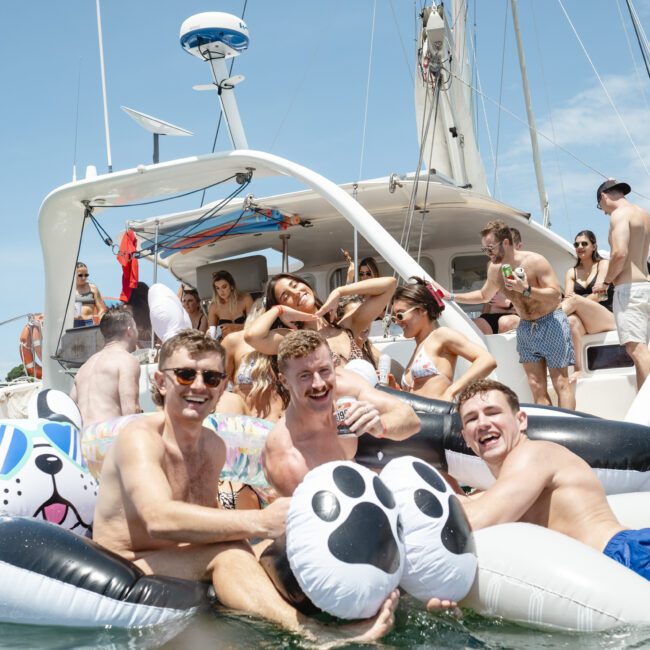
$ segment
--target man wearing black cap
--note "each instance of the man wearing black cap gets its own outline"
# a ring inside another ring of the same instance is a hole
[[[611,251],[608,271],[604,280],[593,287],[593,293],[606,292],[610,283],[615,285],[613,309],[620,341],[633,361],[636,368],[637,388],[640,388],[650,373],[650,351],[647,346],[650,339],[650,283],[647,273],[647,261],[650,244],[650,216],[647,211],[629,202],[625,197],[631,190],[630,184],[609,179],[599,186],[597,192],[597,207],[610,217],[609,240]]]

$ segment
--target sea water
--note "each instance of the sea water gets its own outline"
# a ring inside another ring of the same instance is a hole
[[[199,650],[296,648],[307,647],[298,636],[284,632],[275,626],[251,617],[215,611],[200,614],[184,622],[136,630],[100,629],[78,629],[0,624],[0,648],[9,649],[35,648],[46,650],[82,649],[129,650],[142,650],[150,648],[164,648],[168,650]],[[382,648],[509,649],[526,650],[549,649],[591,650],[599,648],[650,648],[650,629],[626,627],[593,634],[543,631],[495,619],[485,618],[466,611],[460,620],[448,614],[426,612],[421,605],[408,597],[403,597],[397,613],[395,629],[376,646]]]

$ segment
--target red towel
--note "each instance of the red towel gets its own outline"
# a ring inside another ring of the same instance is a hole
[[[139,274],[138,261],[133,254],[137,249],[137,240],[134,232],[129,229],[124,234],[121,240],[119,252],[117,254],[117,259],[123,270],[122,275],[122,291],[120,295],[120,300],[128,303],[132,290],[137,287]]]

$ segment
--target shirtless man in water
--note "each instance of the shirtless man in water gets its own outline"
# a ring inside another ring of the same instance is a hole
[[[626,530],[617,519],[610,508],[599,480],[586,462],[561,445],[551,442],[529,440],[526,435],[527,415],[520,408],[516,394],[506,386],[493,380],[479,380],[468,386],[458,397],[458,410],[463,426],[463,438],[472,451],[487,464],[496,481],[488,490],[469,496],[458,495],[473,530],[508,522],[526,522],[549,528],[574,538],[601,552],[650,580],[650,528],[639,531]],[[428,604],[430,609],[455,607],[455,603],[434,598]],[[645,554],[644,566],[630,564],[630,554],[635,559]]]
[[[634,362],[636,373],[637,386],[639,390],[650,373],[650,352],[648,345],[650,338],[650,283],[647,273],[647,262],[650,243],[650,216],[647,211],[629,202],[625,197],[631,190],[629,184],[610,179],[600,185],[597,191],[597,206],[610,217],[609,240],[611,251],[608,271],[602,283],[597,283],[593,288],[594,293],[605,293],[610,283],[615,285],[613,310],[620,341]]]
[[[517,348],[535,403],[549,405],[551,401],[547,389],[547,368],[558,397],[559,407],[575,409],[575,397],[569,381],[568,366],[575,363],[574,353],[568,319],[560,307],[561,293],[559,281],[550,263],[542,256],[534,252],[516,249],[513,245],[510,228],[502,221],[490,221],[481,232],[482,249],[489,258],[486,281],[481,289],[459,294],[444,292],[445,298],[464,304],[487,303],[500,290],[511,302],[521,320],[517,328]],[[526,273],[523,278],[503,276],[501,268],[505,262],[513,268],[522,267]]]
[[[136,349],[138,334],[136,325],[130,311],[126,308],[109,309],[103,316],[99,326],[105,342],[104,347],[88,359],[77,372],[71,394],[72,399],[78,404],[82,417],[84,427],[140,412],[139,397],[139,388],[140,366],[137,360],[131,353]]]
[[[289,500],[280,498],[264,510],[225,510],[217,508],[216,500],[218,479],[225,460],[226,450],[222,440],[203,425],[204,418],[211,413],[226,384],[223,350],[217,342],[199,332],[187,330],[167,340],[161,348],[159,368],[154,377],[154,398],[163,408],[161,412],[137,418],[122,430],[104,460],[94,521],[94,540],[138,565],[145,573],[212,582],[218,599],[225,607],[263,617],[317,641],[337,642],[344,638],[365,642],[375,640],[391,630],[398,594],[391,594],[375,618],[348,626],[326,627],[301,615],[282,599],[252,553],[246,539],[258,537],[274,538],[283,533]]]
[[[357,437],[365,433],[400,441],[418,432],[421,423],[412,408],[400,400],[373,388],[354,371],[334,368],[330,349],[323,335],[311,330],[300,330],[287,335],[280,344],[278,355],[279,379],[289,395],[289,401],[285,414],[268,435],[264,452],[264,466],[267,479],[280,495],[290,496],[312,468],[333,460],[351,460],[357,452]],[[337,433],[337,425],[334,412],[336,399],[347,395],[354,399],[347,412],[346,424],[354,436],[341,438]]]

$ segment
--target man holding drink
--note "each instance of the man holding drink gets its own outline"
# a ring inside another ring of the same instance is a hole
[[[328,461],[353,459],[357,450],[357,438],[364,433],[378,437],[385,437],[395,440],[405,439],[419,431],[420,421],[412,408],[397,398],[374,388],[357,373],[343,368],[334,368],[330,350],[324,337],[313,330],[300,330],[288,334],[281,343],[278,352],[279,379],[289,395],[289,402],[285,414],[268,434],[263,457],[265,473],[269,482],[281,496],[290,496],[309,470]]]
[[[517,348],[535,403],[550,405],[551,401],[547,388],[547,369],[558,397],[559,407],[575,409],[575,398],[568,379],[568,366],[575,364],[575,359],[568,319],[560,307],[561,293],[559,281],[549,262],[543,256],[531,251],[518,250],[513,246],[510,228],[503,221],[490,221],[481,232],[482,249],[489,259],[486,282],[481,289],[461,294],[445,293],[445,298],[464,304],[486,303],[500,290],[512,303],[521,320],[517,330]]]

